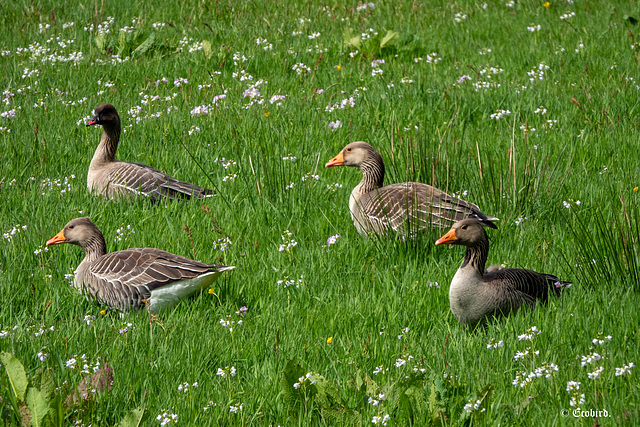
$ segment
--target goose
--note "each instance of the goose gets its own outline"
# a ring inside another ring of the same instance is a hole
[[[87,184],[89,191],[102,195],[109,199],[124,197],[146,196],[154,200],[163,197],[188,199],[192,196],[196,198],[211,197],[213,194],[212,190],[206,189],[193,184],[180,181],[158,170],[141,163],[133,163],[115,160],[115,156],[121,133],[121,122],[117,111],[112,104],[102,104],[94,109],[94,116],[86,125],[87,127],[95,125],[102,125],[103,130],[99,144],[90,163],[87,178]]]
[[[489,217],[482,213],[477,205],[452,196],[434,187],[419,182],[406,182],[383,186],[385,169],[382,157],[369,143],[359,141],[350,143],[337,155],[324,165],[325,167],[344,166],[359,167],[363,175],[361,182],[353,189],[349,201],[351,216],[358,233],[362,235],[375,234],[388,234],[392,231],[400,235],[413,236],[416,232],[431,228],[443,228],[467,217],[476,217],[486,221],[496,221],[497,218]]]
[[[524,306],[534,306],[537,301],[546,302],[551,294],[559,296],[563,288],[569,288],[572,283],[563,281],[553,275],[540,273],[527,269],[494,267],[485,270],[489,247],[488,238],[484,227],[497,228],[490,222],[475,218],[467,218],[454,224],[447,233],[435,242],[436,245],[449,244],[466,246],[464,260],[452,280],[449,292],[450,308],[457,320],[464,325],[473,326],[493,315],[505,315]]]
[[[61,231],[46,242],[47,246],[66,243],[78,245],[85,251],[85,257],[75,271],[74,285],[81,292],[103,304],[122,311],[140,308],[148,302],[152,313],[157,313],[177,304],[179,300],[192,294],[210,285],[223,272],[236,267],[203,263],[154,248],[135,248],[107,253],[105,240],[101,232],[88,216],[69,221]]]

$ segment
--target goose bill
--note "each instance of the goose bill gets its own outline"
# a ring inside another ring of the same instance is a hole
[[[325,164],[325,167],[341,166],[344,165],[344,160],[343,153],[342,151],[331,160]]]
[[[456,241],[457,239],[455,234],[455,230],[452,229],[439,239],[435,242],[435,245],[446,244],[450,244]]]
[[[46,242],[46,246],[58,244],[66,243],[66,239],[64,235],[64,229],[63,229],[53,237]]]
[[[93,125],[98,124],[98,118],[99,117],[95,116],[86,124],[86,127],[92,126]]]

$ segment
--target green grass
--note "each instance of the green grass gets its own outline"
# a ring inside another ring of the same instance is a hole
[[[114,3],[21,2],[3,3],[0,20],[0,80],[4,92],[0,112],[15,110],[15,118],[0,117],[0,232],[26,225],[12,240],[0,239],[0,350],[14,354],[23,364],[31,386],[44,390],[49,377],[63,401],[88,374],[64,366],[75,355],[113,368],[113,385],[78,405],[65,408],[61,424],[114,425],[137,407],[144,411],[144,425],[159,425],[156,417],[166,411],[185,425],[371,425],[375,417],[389,415],[388,425],[469,424],[594,425],[593,418],[562,417],[562,409],[573,410],[567,382],[580,381],[581,410],[607,410],[610,418],[598,417],[599,424],[637,425],[640,419],[638,372],[616,377],[615,368],[640,361],[639,266],[638,57],[639,9],[634,3],[544,2],[486,2],[390,2],[357,11],[358,3],[338,4],[327,10],[313,2],[144,2],[134,8]],[[345,144],[357,140],[368,141],[382,153],[387,169],[386,183],[418,180],[464,196],[500,220],[498,230],[491,230],[489,262],[553,273],[574,284],[559,300],[494,321],[474,332],[459,325],[449,311],[447,287],[462,259],[463,249],[433,246],[438,230],[409,243],[363,238],[356,233],[348,209],[349,194],[362,175],[352,168],[322,168]],[[205,291],[152,321],[144,310],[122,316],[84,299],[65,280],[83,258],[81,249],[68,245],[33,254],[70,220],[89,215],[106,237],[109,252],[132,247],[155,247],[200,260],[237,266]],[[85,175],[102,129],[83,126],[92,109],[104,101],[117,106],[124,128],[117,158],[151,165],[185,181],[218,189],[219,196],[204,201],[112,202],[89,195]],[[8,426],[21,421],[7,372],[0,374],[0,420]],[[519,372],[532,372],[546,361],[559,369],[520,388],[512,384]],[[371,29],[379,34],[355,47],[345,44],[345,33],[357,36]],[[277,250],[287,229],[298,243],[290,252]],[[68,58],[72,52],[84,53],[79,63],[42,60],[52,54]],[[262,78],[258,104],[242,93]],[[226,253],[215,249],[212,243],[227,236],[234,242]],[[605,358],[581,368],[581,357],[595,351]],[[326,108],[354,96],[354,106],[328,112]],[[527,73],[546,63],[543,80],[531,81]],[[68,177],[68,192],[42,184]],[[102,38],[96,28],[111,15],[116,19]],[[534,325],[542,332],[530,341],[517,339]],[[514,354],[529,347],[540,354],[515,361]],[[129,225],[135,232],[116,242],[116,229]],[[308,371],[317,384],[292,387]],[[371,76],[373,59],[384,59],[381,75]],[[218,368],[236,367],[236,377],[217,376]],[[613,338],[602,346],[591,344],[600,332]],[[379,47],[388,30],[398,32],[392,43]],[[299,62],[311,69],[302,77],[291,68]],[[225,157],[238,163],[227,169],[213,160]],[[244,321],[230,332],[219,320]],[[209,104],[209,114],[197,116],[190,111]],[[382,393],[387,397],[377,407],[367,401]],[[303,278],[299,288],[276,283]],[[184,382],[199,384],[185,393],[177,389]],[[478,410],[465,411],[465,404],[481,400]],[[511,111],[499,120],[490,119],[497,110]],[[597,380],[587,378],[598,367],[605,368]],[[268,101],[275,95],[286,95],[279,106]],[[326,248],[327,237],[339,234],[337,243]],[[43,363],[36,355],[45,347],[49,356]],[[195,42],[204,42],[204,49],[188,52]],[[328,124],[338,119],[343,124],[333,132]],[[249,309],[244,319],[234,313],[244,306]],[[138,123],[129,110],[141,106]],[[301,180],[308,173],[319,175],[319,180]],[[488,82],[489,88],[474,89],[477,82]],[[492,339],[504,346],[487,350]],[[189,84],[173,85],[177,78],[186,78]],[[241,70],[254,78],[240,81]],[[215,95],[227,94],[212,107]],[[440,61],[427,62],[433,52]],[[84,316],[96,316],[90,326]]]

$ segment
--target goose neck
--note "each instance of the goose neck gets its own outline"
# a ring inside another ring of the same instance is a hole
[[[460,268],[462,269],[467,268],[473,268],[481,278],[484,275],[486,262],[488,257],[489,243],[486,237],[473,246],[468,246],[466,249],[463,262]]]
[[[358,187],[363,194],[367,193],[375,189],[382,187],[383,185],[385,171],[384,164],[380,159],[372,159],[364,162],[359,166],[363,174],[363,177]]]
[[[103,126],[103,130],[100,141],[92,160],[92,163],[105,163],[114,161],[120,136],[121,129],[119,124],[112,126]]]
[[[90,238],[83,242],[81,246],[85,252],[85,257],[82,263],[88,263],[92,262],[97,259],[106,254],[106,243],[104,238],[102,234],[98,229],[97,232],[93,234]]]

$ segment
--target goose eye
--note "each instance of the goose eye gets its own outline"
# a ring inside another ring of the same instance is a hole
[[[67,228],[72,229],[76,226],[72,225],[71,225]]]
[[[468,226],[467,225],[463,225],[461,228],[462,230],[466,230]]]
[[[346,151],[349,152],[351,152],[352,148],[351,147],[347,147]]]

